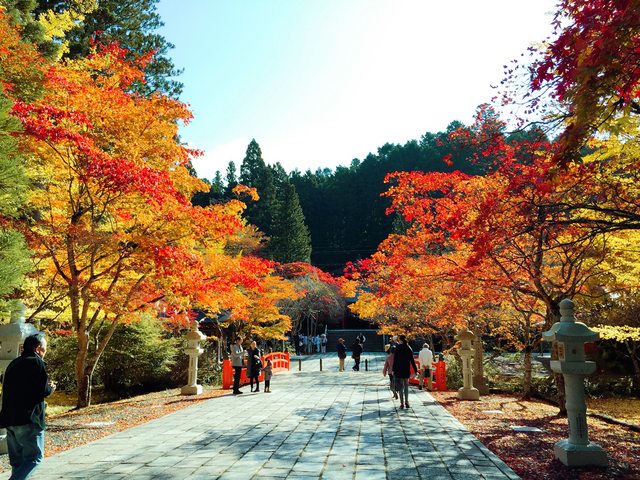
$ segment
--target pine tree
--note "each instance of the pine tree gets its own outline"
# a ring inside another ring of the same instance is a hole
[[[252,187],[256,189],[260,198],[257,202],[248,203],[245,215],[247,220],[265,234],[271,236],[273,220],[276,212],[276,197],[273,172],[271,168],[267,166],[263,159],[261,150],[254,138],[248,145],[245,157],[241,165],[240,174],[240,183],[246,186]]]
[[[61,44],[48,39],[46,33],[44,25],[39,22],[37,16],[33,13],[38,4],[37,0],[0,0],[0,8],[3,7],[13,20],[14,23],[20,27],[22,38],[36,45],[40,53],[48,60],[54,60],[57,58],[61,48]]]
[[[11,134],[19,129],[18,121],[10,115],[11,103],[3,94],[0,88],[0,219],[17,216],[24,201],[26,188],[26,180],[21,161],[17,154],[15,141]],[[0,304],[3,298],[12,293],[21,283],[25,273],[30,269],[29,257],[24,238],[19,232],[0,226]]]
[[[228,164],[226,172],[226,184],[225,197],[231,197],[233,188],[238,184],[238,182],[235,163],[231,160]]]
[[[214,177],[211,182],[212,187],[211,188],[211,193],[214,197],[218,199],[222,199],[224,194],[224,186],[221,174],[219,170],[217,170]]]
[[[68,32],[65,39],[69,41],[69,51],[65,56],[74,58],[86,56],[90,52],[94,39],[106,44],[116,41],[137,56],[155,52],[154,60],[145,69],[145,83],[136,83],[135,88],[138,93],[148,95],[157,91],[176,98],[182,93],[183,84],[173,79],[182,72],[176,69],[168,53],[174,46],[162,36],[155,32],[164,25],[156,10],[156,5],[160,0],[99,0],[96,8],[84,14],[84,20],[78,23],[77,27]],[[38,6],[34,11],[35,16],[50,10],[59,13],[75,8],[88,0],[37,0]]]
[[[277,210],[274,220],[271,239],[268,251],[269,255],[272,259],[282,263],[301,262],[310,262],[312,247],[308,228],[305,223],[305,219],[294,184],[287,182],[282,188]]]

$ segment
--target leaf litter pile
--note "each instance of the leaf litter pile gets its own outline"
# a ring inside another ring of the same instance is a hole
[[[624,426],[608,423],[598,418],[588,417],[589,439],[601,445],[608,452],[609,464],[607,468],[588,467],[580,468],[568,468],[554,458],[553,443],[568,437],[568,426],[566,417],[560,417],[556,406],[537,400],[524,401],[515,396],[506,394],[493,394],[481,397],[480,401],[458,401],[456,392],[432,392],[433,397],[439,402],[493,452],[506,463],[524,480],[569,480],[640,479],[640,433]],[[511,426],[537,427],[543,432],[515,432]]]
[[[48,457],[69,449],[88,443],[114,433],[133,427],[184,408],[199,402],[231,393],[217,388],[205,388],[203,394],[195,396],[185,396],[180,394],[180,389],[174,389],[148,394],[108,403],[98,404],[79,410],[73,410],[66,413],[47,418],[47,429],[45,435],[45,456]],[[8,456],[4,455],[0,457],[0,471],[9,470]]]

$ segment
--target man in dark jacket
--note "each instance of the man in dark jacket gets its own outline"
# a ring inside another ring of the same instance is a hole
[[[48,378],[45,363],[42,358],[46,355],[47,343],[43,333],[39,333],[30,336],[25,339],[21,356],[13,360],[7,368],[3,378],[2,409],[0,413],[0,426],[7,428],[7,442],[9,458],[12,469],[10,480],[23,480],[29,478],[35,469],[42,461],[44,456],[45,398],[55,390],[55,385]]]
[[[354,361],[354,366],[351,368],[355,371],[359,371],[361,356],[363,349],[362,345],[357,341],[359,340],[355,340],[351,346],[352,353],[352,357]]]
[[[408,343],[405,335],[399,335],[399,343],[396,347],[394,356],[393,373],[400,399],[400,409],[410,408],[408,397],[409,388],[409,379],[411,375],[411,366],[416,374],[418,371],[412,350]]]

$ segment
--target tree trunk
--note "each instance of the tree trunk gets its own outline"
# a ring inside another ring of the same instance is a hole
[[[632,390],[634,394],[637,398],[640,398],[640,361],[638,358],[638,342],[631,340],[626,340],[625,344],[630,355],[634,371],[634,374],[632,378]]]
[[[90,406],[91,402],[91,385],[92,377],[89,373],[85,373],[81,378],[77,380],[78,384],[77,408],[84,408]]]
[[[532,360],[531,347],[526,346],[524,352],[524,356],[523,360],[524,364],[523,390],[522,399],[527,400],[531,397],[532,387]]]
[[[119,316],[117,316],[110,321],[109,328],[102,338],[97,344],[95,350],[91,356],[89,354],[89,342],[88,333],[83,329],[78,332],[78,352],[76,358],[76,379],[78,387],[77,404],[77,408],[82,408],[90,406],[91,402],[91,391],[92,377],[99,360],[114,332],[118,324]]]
[[[75,369],[77,388],[77,408],[83,408],[90,405],[90,378],[87,378],[86,373],[86,369],[89,350],[89,339],[87,334],[83,328],[77,332],[78,348],[76,356]]]

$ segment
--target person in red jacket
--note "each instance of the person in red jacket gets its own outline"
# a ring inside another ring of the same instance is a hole
[[[2,407],[0,414],[0,426],[6,428],[9,459],[12,470],[10,480],[23,480],[29,478],[44,458],[45,398],[55,390],[55,384],[49,380],[46,370],[46,365],[43,359],[46,353],[47,343],[44,334],[38,333],[25,338],[22,355],[15,359],[8,365],[3,378]]]

